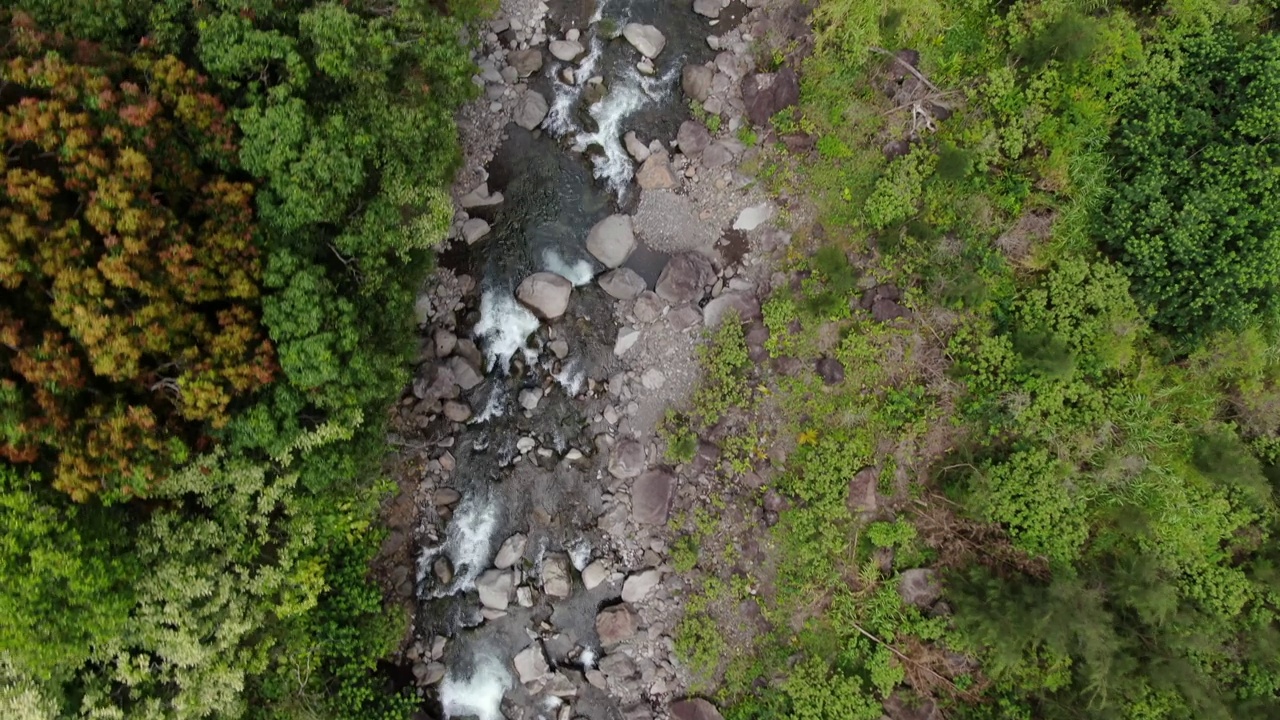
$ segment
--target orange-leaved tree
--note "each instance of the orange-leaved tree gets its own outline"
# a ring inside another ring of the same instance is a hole
[[[214,428],[226,425],[232,403],[272,380],[275,354],[259,322],[260,261],[255,244],[252,185],[230,179],[236,151],[234,126],[202,77],[172,56],[121,55],[38,31],[26,16],[0,14],[0,193],[0,459],[38,466],[75,499],[143,495]]]

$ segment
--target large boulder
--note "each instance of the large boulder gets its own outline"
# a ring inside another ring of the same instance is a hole
[[[491,569],[481,574],[475,581],[475,585],[481,604],[486,608],[502,611],[506,609],[510,602],[510,596],[514,585],[512,573]]]
[[[610,296],[620,300],[632,300],[641,294],[646,288],[646,284],[643,278],[637,273],[629,268],[618,268],[602,275],[597,282],[601,288]]]
[[[653,59],[662,51],[665,46],[666,40],[662,33],[654,26],[635,23],[628,23],[623,28],[622,33],[625,39],[643,55],[648,58]]]
[[[740,292],[727,292],[709,301],[703,309],[703,319],[706,326],[712,328],[718,327],[724,319],[734,313],[740,321],[747,322],[759,318],[761,314],[760,302],[753,296]]]
[[[562,61],[569,62],[574,60],[584,53],[584,49],[581,43],[575,41],[565,40],[556,40],[549,43],[549,50],[553,56]]]
[[[501,569],[506,569],[512,567],[523,557],[527,544],[527,535],[517,533],[507,538],[499,548],[494,560],[494,567]]]
[[[547,101],[538,91],[528,90],[522,97],[515,110],[514,117],[515,123],[526,130],[533,130],[539,126],[547,116],[549,109]]]
[[[904,602],[923,609],[929,607],[941,597],[942,588],[933,570],[925,568],[917,568],[904,571],[899,578],[898,591]]]
[[[636,173],[635,178],[640,188],[644,190],[665,189],[671,189],[676,187],[678,182],[669,162],[669,158],[665,152],[657,152],[652,154],[645,160]]]
[[[524,279],[517,288],[516,296],[519,301],[529,307],[540,317],[548,320],[558,318],[566,311],[573,284],[558,274],[547,272],[537,272]]]
[[[627,151],[637,162],[643,162],[648,159],[651,153],[647,146],[638,139],[634,131],[628,131],[624,137],[624,144]]]
[[[539,71],[543,64],[543,58],[540,50],[534,46],[527,49],[512,51],[508,56],[508,61],[511,67],[515,69],[520,78],[527,77]]]
[[[634,603],[643,600],[658,584],[661,578],[661,571],[652,568],[627,577],[624,583],[621,596],[624,601]]]
[[[623,604],[609,607],[602,610],[596,615],[595,626],[602,646],[610,646],[626,640],[634,636],[638,628],[638,618],[628,605]]]
[[[682,153],[689,157],[695,157],[701,154],[706,148],[711,140],[709,131],[702,124],[695,121],[691,120],[682,123],[677,132],[677,143]]]
[[[571,593],[570,562],[568,556],[562,553],[550,554],[544,559],[540,577],[544,592],[548,597],[563,599],[569,597]]]
[[[483,376],[475,365],[467,359],[459,355],[449,358],[447,366],[451,373],[453,382],[464,391],[471,390],[483,381]]]
[[[706,290],[715,280],[715,272],[710,261],[706,256],[696,252],[683,252],[672,257],[662,271],[655,285],[656,294],[674,305],[684,303],[695,303],[700,301],[705,294]]]
[[[463,238],[468,245],[473,244],[481,239],[490,232],[490,226],[487,221],[480,218],[468,218],[462,225],[461,230],[461,234]]]
[[[686,65],[682,70],[682,79],[681,83],[682,89],[686,96],[699,102],[705,102],[712,92],[712,84],[715,73],[713,69],[704,65]]]
[[[672,703],[669,708],[669,714],[672,720],[723,720],[722,714],[708,701],[700,698],[691,698]]]
[[[459,205],[464,209],[470,209],[488,207],[494,206],[502,203],[504,199],[502,193],[498,192],[490,193],[488,188],[487,183],[482,183],[459,199]]]
[[[632,491],[632,519],[639,524],[661,525],[667,522],[676,488],[676,478],[670,469],[659,467],[648,470],[636,479]]]
[[[586,247],[589,253],[607,267],[616,269],[628,258],[636,246],[636,241],[631,218],[627,215],[615,214],[607,217],[595,224],[587,234]]]
[[[743,78],[741,89],[747,116],[753,124],[764,126],[778,112],[797,103],[800,96],[798,79],[794,71],[786,66],[774,73],[753,73]]]
[[[645,465],[645,455],[643,446],[636,438],[624,437],[616,442],[611,452],[608,467],[609,473],[617,478],[624,479],[638,477],[643,470]]]
[[[550,672],[550,668],[540,643],[535,641],[515,656],[513,663],[521,683],[526,684],[541,680]]]

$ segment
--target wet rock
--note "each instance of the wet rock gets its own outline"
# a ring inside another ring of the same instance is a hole
[[[609,572],[602,560],[595,560],[586,566],[583,570],[581,576],[584,586],[587,590],[591,590],[603,583],[609,577]]]
[[[718,17],[723,6],[720,0],[694,0],[693,5],[694,12],[705,17],[714,19]]]
[[[557,59],[565,62],[569,62],[573,61],[584,53],[584,48],[580,42],[568,40],[556,40],[549,43],[548,48],[551,54]]]
[[[588,233],[586,241],[586,249],[597,259],[608,268],[617,268],[628,258],[636,246],[636,241],[631,218],[627,215],[615,214],[607,217],[594,225]]]
[[[733,161],[733,155],[730,149],[724,144],[720,142],[712,142],[703,152],[701,158],[703,168],[714,169],[722,167]]]
[[[635,603],[645,599],[661,579],[661,572],[656,569],[650,569],[631,575],[625,580],[621,595],[622,599],[627,602]]]
[[[637,171],[635,177],[638,185],[642,190],[669,189],[677,186],[676,176],[670,166],[669,160],[665,152],[651,154],[643,163]]]
[[[472,410],[469,405],[458,401],[446,401],[443,407],[443,413],[450,421],[459,423],[466,422],[472,415]]]
[[[637,138],[634,131],[629,131],[624,136],[624,144],[628,153],[638,162],[643,163],[651,155],[648,147]]]
[[[522,453],[527,453],[535,448],[537,444],[535,440],[531,437],[526,436],[518,439],[516,445],[517,450]]]
[[[654,26],[635,23],[627,23],[622,30],[623,37],[638,51],[647,58],[654,59],[665,47],[666,40],[662,33]]]
[[[923,609],[929,607],[941,597],[942,588],[933,570],[925,568],[915,568],[903,572],[899,578],[898,591],[904,602]]]
[[[547,116],[549,109],[547,101],[539,92],[532,90],[527,90],[516,107],[514,118],[514,122],[521,127],[531,131],[538,127]]]
[[[437,580],[441,585],[446,586],[450,584],[454,576],[454,570],[451,562],[446,556],[440,556],[434,561],[432,566],[433,572]]]
[[[527,535],[517,533],[507,538],[498,549],[493,562],[496,568],[505,570],[516,564],[523,556],[527,546]]]
[[[426,663],[418,662],[414,664],[412,671],[419,686],[426,687],[432,686],[442,681],[446,673],[446,668],[442,663],[436,662]]]
[[[490,194],[486,182],[481,184],[459,199],[459,205],[464,209],[469,209],[494,206],[502,203],[504,198],[501,193],[494,193]]]
[[[828,357],[817,360],[815,366],[815,371],[822,379],[825,385],[834,385],[843,382],[845,377],[845,370],[843,364],[837,359]]]
[[[463,223],[461,230],[461,234],[465,242],[470,245],[480,240],[490,232],[490,226],[485,220],[478,218],[470,218]]]
[[[611,646],[635,636],[638,626],[638,618],[628,605],[623,604],[609,607],[602,610],[596,615],[595,626],[602,646]]]
[[[639,330],[624,327],[619,329],[617,339],[615,343],[614,350],[615,356],[620,357],[624,355],[635,345],[639,338],[640,334]]]
[[[645,467],[645,454],[643,445],[636,439],[632,437],[625,437],[618,440],[611,451],[608,466],[609,473],[615,477],[623,479],[638,477]]]
[[[457,338],[456,334],[446,329],[440,328],[435,331],[433,335],[434,348],[436,356],[442,358],[447,357],[452,354],[457,345]]]
[[[478,368],[467,359],[459,355],[449,358],[447,366],[452,374],[453,380],[463,391],[471,390],[483,381],[483,377]]]
[[[752,206],[744,209],[740,212],[733,225],[734,230],[750,231],[755,229],[772,217],[773,213],[773,207],[767,202]]]
[[[549,555],[544,559],[541,571],[541,581],[544,593],[549,597],[563,599],[571,595],[570,561],[567,555],[560,553]]]
[[[637,70],[643,74],[653,76],[656,72],[656,68],[651,60],[644,58],[636,64]]]
[[[669,713],[672,720],[723,720],[722,714],[708,701],[700,698],[693,698],[678,701],[671,704],[669,708]]]
[[[515,69],[520,78],[527,77],[539,71],[543,64],[543,57],[541,51],[535,47],[513,51],[508,56],[508,61],[511,67]]]
[[[567,341],[561,338],[551,341],[547,346],[558,359],[564,359],[569,353],[569,347]]]
[[[635,481],[632,493],[632,518],[636,523],[657,525],[666,523],[674,497],[676,486],[675,476],[668,468],[658,467],[641,474]]]
[[[551,272],[537,272],[524,279],[516,289],[516,298],[531,309],[535,314],[544,319],[549,320],[560,317],[566,311],[572,289],[572,283],[561,276]]]
[[[662,271],[655,286],[656,295],[674,304],[700,301],[705,294],[706,288],[715,280],[715,273],[710,260],[700,253],[692,252],[684,252],[672,257]]]
[[[689,157],[696,157],[704,151],[711,140],[709,132],[702,124],[695,121],[690,120],[682,123],[677,131],[677,144],[683,154]]]
[[[629,268],[618,268],[602,275],[597,282],[603,290],[612,297],[622,300],[630,300],[635,298],[646,289],[646,283],[640,275]]]
[[[699,102],[705,102],[711,94],[714,75],[714,70],[704,65],[686,65],[682,70],[681,86],[685,95]]]
[[[514,585],[512,573],[499,570],[492,569],[484,572],[476,579],[475,584],[481,604],[487,608],[501,611],[506,610],[510,602],[510,598]]]
[[[647,324],[655,321],[661,316],[666,304],[654,291],[644,290],[636,299],[632,309],[633,314],[638,322]]]
[[[444,487],[438,489],[434,492],[432,501],[434,506],[438,508],[451,506],[457,503],[461,500],[461,494],[453,488]]]
[[[761,314],[759,301],[753,296],[739,292],[727,292],[718,297],[711,300],[703,307],[703,320],[706,326],[712,328],[718,327],[724,318],[735,314],[740,321],[746,322],[759,318]]]
[[[536,409],[542,397],[543,393],[540,388],[526,389],[521,391],[518,398],[519,403],[522,408],[528,411],[532,411]]]
[[[799,88],[798,79],[794,71],[785,67],[774,73],[753,73],[743,78],[741,89],[747,116],[753,124],[763,126],[778,112],[797,103],[799,99]]]
[[[513,663],[521,684],[528,684],[541,680],[550,672],[550,668],[540,643],[535,641],[515,656]]]

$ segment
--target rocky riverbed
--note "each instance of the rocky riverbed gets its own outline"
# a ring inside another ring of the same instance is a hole
[[[744,123],[759,124],[799,99],[793,56],[808,33],[796,6],[702,0],[600,5],[507,0],[481,39],[477,59],[482,97],[459,114],[466,162],[458,177],[453,237],[416,307],[421,339],[420,363],[391,420],[399,494],[384,514],[391,531],[378,562],[380,572],[415,621],[401,653],[428,708],[439,717],[715,720],[720,715],[708,701],[688,697],[689,678],[672,649],[684,589],[668,554],[667,520],[706,485],[707,457],[677,467],[666,464],[655,429],[666,408],[686,401],[699,377],[695,349],[704,329],[735,313],[745,321],[752,356],[764,357],[760,299],[785,278],[772,271],[791,239],[779,220],[784,203],[763,193],[748,170],[759,151],[735,138]],[[771,72],[757,72],[759,54],[776,47],[787,62]],[[718,133],[690,117],[690,100],[703,109]]]

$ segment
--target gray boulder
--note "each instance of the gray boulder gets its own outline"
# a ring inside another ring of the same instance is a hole
[[[634,603],[643,600],[659,584],[661,577],[661,573],[658,569],[653,568],[633,574],[625,580],[622,591],[621,596],[624,601]]]
[[[643,190],[666,189],[675,188],[678,183],[675,175],[670,166],[669,159],[665,152],[658,152],[650,155],[637,171],[635,177],[638,185]]]
[[[548,555],[544,560],[541,571],[541,580],[544,592],[548,597],[563,599],[571,595],[570,562],[568,556],[562,553]]]
[[[556,40],[549,43],[549,50],[553,56],[562,61],[571,62],[584,53],[584,48],[579,42],[567,40]]]
[[[608,467],[609,473],[615,477],[622,479],[638,477],[643,470],[645,465],[645,455],[643,446],[637,439],[630,437],[624,437],[616,442],[611,452]]]
[[[615,214],[607,217],[594,225],[588,233],[586,244],[587,251],[608,268],[616,268],[626,261],[637,245],[631,219],[628,215]]]
[[[459,355],[455,355],[449,359],[447,366],[451,373],[455,383],[464,391],[471,390],[483,381],[483,377],[478,368],[465,358]]]
[[[494,560],[494,567],[501,569],[507,569],[516,564],[524,554],[527,544],[527,535],[517,533],[507,538],[499,548]]]
[[[612,297],[621,300],[630,300],[635,298],[646,289],[646,283],[640,275],[629,268],[618,268],[602,275],[597,282],[603,290]]]
[[[543,64],[543,58],[540,50],[535,47],[513,51],[508,56],[508,61],[511,67],[515,69],[520,78],[527,77],[539,71]]]
[[[514,119],[517,125],[527,130],[532,130],[538,127],[546,117],[549,111],[547,100],[538,92],[533,90],[528,90],[523,96],[515,110]]]
[[[689,157],[695,157],[701,154],[706,148],[711,140],[709,131],[702,124],[695,121],[691,120],[682,123],[677,132],[677,143],[682,153]]]
[[[547,320],[558,318],[566,311],[572,288],[570,281],[557,274],[548,272],[537,272],[524,279],[517,288],[516,296],[519,301],[529,307],[540,317]]]
[[[628,153],[638,162],[644,162],[651,155],[648,147],[637,138],[634,131],[628,131],[624,137],[624,144]]]
[[[682,89],[686,96],[699,102],[705,102],[711,94],[714,75],[714,70],[704,65],[686,65],[682,70]]]
[[[513,663],[521,683],[526,684],[539,681],[551,671],[540,643],[535,641],[515,656]]]
[[[487,221],[480,218],[470,218],[463,223],[461,230],[462,237],[468,245],[473,244],[481,239],[490,232],[490,226]]]
[[[634,636],[638,628],[638,618],[628,605],[622,604],[603,609],[596,616],[595,625],[600,641],[603,646],[615,645]]]
[[[672,257],[662,271],[655,285],[655,291],[658,296],[673,304],[688,303],[695,303],[701,300],[707,289],[715,280],[715,273],[710,261],[706,256],[696,252],[683,252]]]
[[[666,523],[675,494],[676,482],[674,474],[668,468],[658,467],[649,470],[638,477],[635,481],[632,492],[632,519],[639,524],[661,525]]]
[[[643,55],[648,58],[653,59],[665,48],[666,38],[655,26],[636,23],[629,23],[623,27],[622,33],[625,39]]]
[[[484,607],[501,611],[506,610],[510,602],[510,598],[514,583],[511,573],[492,569],[484,572],[475,580],[475,586],[481,603]]]

